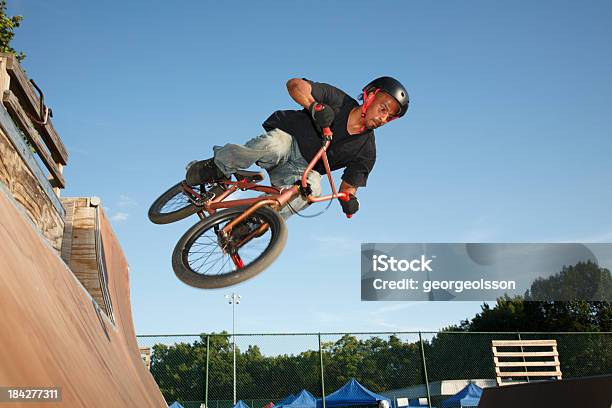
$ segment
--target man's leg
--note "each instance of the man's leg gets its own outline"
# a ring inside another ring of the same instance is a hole
[[[291,151],[292,137],[284,131],[278,129],[274,129],[248,141],[245,145],[227,144],[223,146],[213,146],[214,158],[197,162],[188,168],[186,178],[187,184],[196,185],[211,182],[225,177],[229,178],[237,169],[245,169],[256,163],[261,167],[269,170],[285,162]]]
[[[267,170],[271,169],[286,162],[291,152],[292,136],[281,130],[274,129],[248,141],[245,145],[231,144],[227,144],[223,146],[214,146],[214,162],[221,171],[228,177],[238,169],[245,169],[255,164]]]

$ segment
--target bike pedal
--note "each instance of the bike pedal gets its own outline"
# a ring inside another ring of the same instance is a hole
[[[215,198],[226,190],[224,186],[217,184],[208,189],[202,196],[204,202],[205,201],[209,201]]]

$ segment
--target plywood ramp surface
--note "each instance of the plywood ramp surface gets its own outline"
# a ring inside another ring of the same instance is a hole
[[[129,288],[128,264],[108,221],[101,209],[100,222],[108,277],[109,291],[113,307],[115,325],[103,313],[58,255],[17,208],[14,201],[0,191],[0,349],[2,353],[0,360],[0,386],[29,387],[61,387],[63,402],[39,404],[48,407],[162,407],[167,406],[156,384],[141,359],[132,321]],[[11,407],[31,407],[37,405],[30,403],[9,403]]]

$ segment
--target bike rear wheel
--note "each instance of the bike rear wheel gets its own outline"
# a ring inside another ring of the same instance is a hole
[[[225,225],[243,213],[246,207],[237,207],[220,211],[199,222],[184,234],[175,247],[172,258],[173,269],[178,278],[188,285],[199,288],[210,289],[231,286],[256,276],[271,264],[280,254],[286,242],[287,230],[285,222],[277,212],[267,207],[259,208],[243,222],[235,227],[229,237],[224,237],[219,233]],[[266,224],[268,229],[261,230]]]
[[[190,216],[198,211],[198,207],[192,204],[188,197],[184,194],[182,187],[182,182],[179,182],[166,191],[155,200],[148,211],[148,216],[151,221],[156,224],[165,224],[174,222]],[[193,188],[197,191],[198,191],[198,188]]]

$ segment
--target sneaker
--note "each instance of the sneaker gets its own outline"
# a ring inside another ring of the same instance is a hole
[[[215,182],[227,178],[215,164],[213,158],[201,161],[192,162],[188,165],[185,179],[188,184],[192,186]]]

